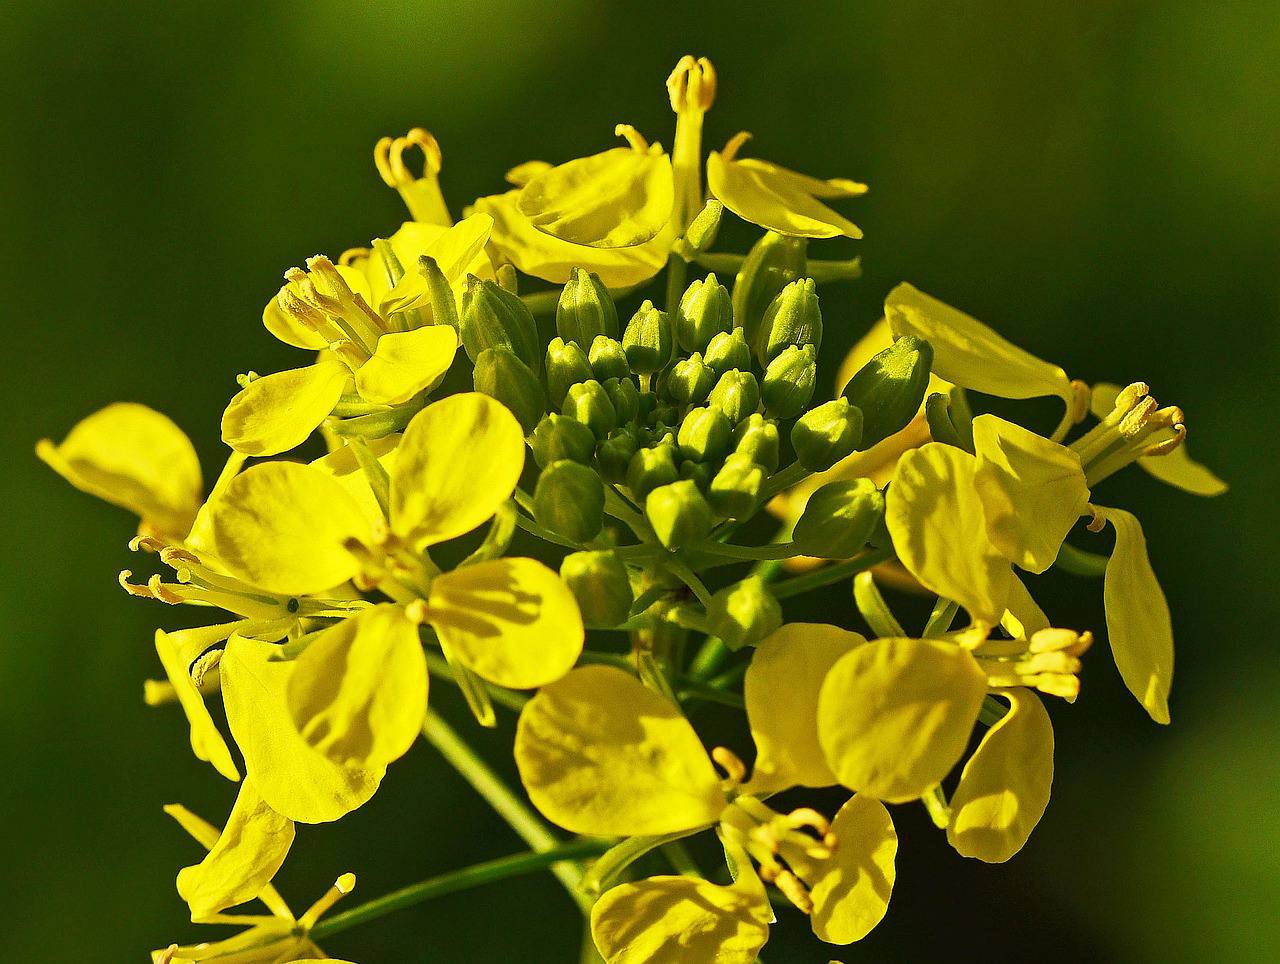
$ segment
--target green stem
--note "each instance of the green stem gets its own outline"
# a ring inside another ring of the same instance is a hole
[[[879,637],[905,637],[906,633],[879,591],[871,572],[862,571],[853,580],[853,593],[856,606],[872,631]]]
[[[774,475],[767,481],[759,494],[758,504],[764,505],[776,494],[798,483],[813,474],[799,462],[797,461]]]
[[[579,839],[545,850],[516,854],[480,863],[421,881],[371,900],[343,912],[321,920],[310,932],[310,938],[321,940],[360,924],[377,919],[392,912],[442,896],[508,878],[531,873],[568,861],[574,861],[599,855],[607,849],[608,842],[594,839]]]
[[[790,542],[760,546],[742,546],[705,541],[694,547],[693,551],[708,555],[732,558],[738,560],[752,560],[767,561],[784,560],[800,554],[794,544]]]
[[[518,713],[530,699],[524,694],[485,682],[485,686],[491,701]],[[447,660],[442,656],[427,649],[424,653],[433,680],[442,680],[455,686],[459,685]]]
[[[654,836],[636,836],[625,839],[604,853],[594,864],[590,872],[583,878],[582,887],[588,893],[597,895],[607,889],[618,876],[633,862],[654,849],[698,832],[705,828],[698,827],[690,830]]]
[[[1107,556],[1082,550],[1064,542],[1061,547],[1053,567],[1074,575],[1095,578],[1105,575],[1109,557]]]
[[[934,638],[943,636],[949,631],[959,607],[956,602],[939,596],[922,632],[922,636],[926,638]]]
[[[549,531],[524,515],[517,513],[515,520],[516,526],[547,542],[576,551],[581,547]]]
[[[687,262],[674,253],[668,258],[666,293],[666,309],[670,314],[675,311],[683,294],[687,277]]]
[[[858,557],[779,582],[773,588],[773,594],[780,599],[796,595],[841,581],[892,558],[894,553],[891,549],[871,549]]]

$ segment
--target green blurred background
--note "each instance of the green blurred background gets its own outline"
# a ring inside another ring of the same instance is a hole
[[[1154,726],[1124,691],[1103,646],[1091,654],[1077,706],[1052,705],[1058,740],[1054,803],[1028,846],[1011,864],[990,868],[955,857],[916,806],[895,809],[902,840],[897,889],[886,922],[864,943],[832,955],[787,911],[764,956],[777,962],[966,960],[1265,961],[1280,959],[1280,699],[1275,633],[1277,311],[1280,307],[1280,9],[1275,2],[1096,2],[708,4],[464,3],[110,3],[20,0],[0,7],[0,74],[8,102],[0,126],[0,259],[6,266],[3,432],[0,690],[1,961],[139,961],[147,948],[194,937],[172,877],[197,851],[159,809],[175,799],[220,820],[235,791],[192,758],[175,708],[145,708],[140,681],[157,673],[151,630],[191,623],[191,614],[125,598],[115,584],[132,526],[124,514],[74,492],[34,459],[32,445],[115,398],[162,408],[196,439],[211,474],[218,464],[217,419],[240,371],[291,367],[299,357],[267,336],[257,318],[286,266],[390,232],[403,214],[369,160],[374,139],[422,123],[440,136],[453,206],[500,189],[503,170],[530,157],[555,161],[605,148],[618,120],[670,143],[663,79],[680,53],[708,54],[722,75],[708,146],[749,127],[759,154],[817,174],[865,179],[873,191],[847,208],[866,231],[864,280],[824,292],[830,365],[873,320],[890,285],[908,278],[1084,379],[1141,380],[1188,412],[1194,453],[1233,483],[1227,497],[1202,503],[1132,472],[1106,485],[1099,499],[1138,510],[1174,614],[1179,646],[1171,728]],[[303,907],[343,870],[359,874],[358,899],[519,846],[425,746],[397,765],[373,802],[334,827],[303,828],[279,883]],[[547,876],[440,900],[339,935],[326,950],[364,963],[576,960],[576,914]],[[1063,576],[1042,580],[1046,606],[1061,624],[1101,628],[1100,587]],[[854,621],[845,590],[793,610]],[[503,740],[484,743],[508,772]]]

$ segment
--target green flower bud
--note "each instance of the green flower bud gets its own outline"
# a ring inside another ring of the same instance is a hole
[[[590,628],[612,628],[626,621],[635,598],[625,565],[613,551],[581,551],[566,556],[560,566],[560,576],[576,597],[585,624]]]
[[[612,434],[598,445],[596,452],[597,465],[603,478],[612,483],[621,483],[625,480],[628,468],[639,447],[639,443],[631,430],[624,428]]]
[[[702,404],[716,382],[716,375],[704,362],[701,354],[695,352],[687,358],[677,361],[670,371],[664,387],[667,396],[679,405],[689,405]]]
[[[715,522],[712,510],[694,482],[690,480],[680,480],[652,489],[645,498],[645,514],[660,542],[669,550],[697,543],[707,536]]]
[[[802,238],[791,238],[770,232],[757,241],[745,259],[735,281],[732,300],[735,323],[745,328],[748,342],[753,344],[768,306],[786,286],[805,275],[807,240]]]
[[[672,429],[679,418],[678,411],[676,407],[668,403],[659,402],[649,416],[660,438],[664,430]]]
[[[794,529],[793,539],[798,549],[806,555],[823,558],[840,559],[852,557],[864,548],[884,516],[884,499],[882,493],[869,478],[831,482],[816,490],[810,497],[803,513]]]
[[[533,498],[534,516],[539,525],[575,543],[584,543],[595,537],[603,528],[604,498],[603,484],[594,470],[580,463],[568,460],[560,460],[550,464],[539,475]]]
[[[599,382],[592,379],[571,386],[566,394],[562,407],[562,413],[588,426],[597,439],[603,439],[618,426],[617,414],[607,393]]]
[[[730,332],[718,334],[712,338],[703,355],[706,365],[713,370],[718,377],[731,370],[736,369],[744,371],[751,370],[752,357],[743,328],[739,327]]]
[[[681,479],[686,479],[694,482],[698,487],[700,491],[706,492],[711,482],[715,472],[714,464],[689,460],[681,461],[679,469]]]
[[[482,281],[472,276],[467,279],[463,292],[460,326],[462,344],[468,356],[474,364],[482,352],[491,348],[508,348],[536,374],[539,363],[539,340],[535,321],[529,309],[520,298],[489,280]]]
[[[538,377],[515,354],[505,347],[486,349],[480,353],[475,362],[473,381],[475,389],[500,401],[514,414],[526,435],[533,431],[545,414],[547,406],[546,396]]]
[[[690,224],[685,233],[685,242],[695,251],[706,251],[714,242],[718,232],[724,208],[722,202],[710,198]]]
[[[575,343],[567,343],[557,337],[549,343],[546,354],[545,368],[548,393],[551,404],[556,407],[561,406],[569,389],[572,385],[592,379],[594,374],[585,351]]]
[[[780,438],[776,423],[759,414],[753,414],[743,421],[734,429],[734,452],[747,456],[754,462],[762,466],[771,474],[777,471],[780,457]]]
[[[757,577],[750,577],[716,592],[706,610],[712,633],[733,650],[757,645],[782,625],[782,611],[780,605],[763,580]]]
[[[585,464],[590,464],[596,441],[594,435],[587,426],[569,417],[559,414],[550,414],[541,419],[529,440],[535,461],[540,468],[545,468],[555,461],[566,459]]]
[[[596,379],[603,382],[611,378],[626,379],[631,374],[622,345],[618,340],[604,335],[599,335],[591,343],[588,356],[590,365]]]
[[[571,271],[570,278],[563,288],[556,309],[556,333],[567,343],[576,343],[585,350],[591,346],[595,338],[602,335],[616,340],[619,332],[619,323],[615,304],[607,289],[596,275],[575,266]]]
[[[616,413],[618,424],[622,425],[629,424],[637,418],[639,413],[639,391],[635,384],[629,377],[621,378],[611,378],[602,383],[606,393],[613,405]]]
[[[769,473],[764,467],[756,463],[747,455],[733,453],[726,458],[722,467],[712,480],[708,492],[709,501],[715,511],[726,518],[743,519],[751,515],[757,507],[759,493]]]
[[[757,412],[761,401],[761,392],[755,376],[752,372],[734,369],[726,372],[722,375],[708,397],[708,405],[720,409],[727,417],[732,425],[736,425],[748,416]]]
[[[704,407],[691,410],[681,423],[677,439],[680,453],[684,458],[699,461],[718,461],[728,452],[731,440],[732,426],[723,412],[716,408]]]
[[[823,328],[815,282],[810,277],[788,284],[768,307],[760,327],[756,343],[756,354],[762,365],[766,365],[789,346],[813,345],[817,349],[821,344]]]
[[[680,478],[675,461],[675,447],[671,445],[659,445],[655,447],[638,450],[631,459],[626,475],[626,485],[637,500],[645,499],[649,493],[657,488],[676,481]]]
[[[715,274],[711,273],[705,279],[694,281],[686,290],[681,298],[674,320],[675,334],[679,345],[685,352],[702,351],[716,334],[730,332],[733,327],[732,304],[728,290],[718,282]]]
[[[927,389],[933,357],[932,347],[927,341],[908,335],[897,339],[894,344],[878,353],[857,372],[845,387],[842,396],[863,411],[862,447],[866,449],[904,428],[917,414]]]
[[[645,300],[628,324],[622,338],[623,347],[632,372],[639,374],[651,374],[664,368],[671,359],[674,347],[670,322],[666,313],[657,309],[650,300]]]
[[[769,363],[763,379],[762,393],[765,410],[778,419],[787,419],[795,417],[805,410],[814,392],[817,371],[815,346],[811,345],[787,347]]]
[[[647,423],[659,402],[657,394],[651,391],[641,391],[639,398],[639,412],[638,419]]]
[[[862,412],[845,398],[839,398],[812,409],[798,419],[792,429],[791,438],[798,461],[811,472],[824,471],[852,453],[858,448],[862,430]]]

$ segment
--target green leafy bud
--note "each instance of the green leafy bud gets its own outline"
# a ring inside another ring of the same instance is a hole
[[[556,461],[567,459],[584,464],[590,463],[596,442],[594,435],[587,426],[567,416],[553,413],[542,418],[533,432],[529,440],[534,458],[540,468],[544,468]]]
[[[717,377],[733,369],[746,371],[751,369],[752,355],[743,329],[739,327],[730,332],[718,334],[712,338],[703,355],[706,365],[714,371]]]
[[[735,281],[732,300],[735,323],[745,327],[748,341],[753,344],[768,306],[786,286],[805,275],[807,240],[802,238],[791,238],[770,232],[757,241],[745,259]]]
[[[707,536],[715,522],[711,508],[693,480],[680,480],[652,489],[645,498],[645,514],[660,542],[669,550],[699,542]]]
[[[536,374],[539,363],[539,341],[535,322],[529,309],[520,298],[489,280],[482,281],[472,276],[467,279],[463,292],[461,320],[461,341],[468,356],[474,364],[483,351],[493,348],[508,348]]]
[[[639,443],[631,430],[625,428],[612,434],[598,445],[596,452],[597,465],[602,476],[611,483],[621,483],[625,480],[628,468],[639,447]]]
[[[567,555],[560,566],[560,576],[576,597],[585,623],[589,628],[612,628],[626,621],[635,598],[625,565],[613,551],[582,551]]]
[[[549,343],[546,354],[545,368],[548,393],[551,404],[556,407],[561,406],[569,389],[572,385],[592,379],[594,375],[586,353],[577,343],[567,343],[557,337]]]
[[[843,397],[862,410],[864,420],[862,446],[868,448],[904,428],[917,414],[927,389],[933,357],[932,347],[927,341],[908,335],[897,339],[894,344],[875,355],[854,375],[843,391]]]
[[[869,478],[831,482],[816,490],[810,497],[801,517],[795,526],[793,537],[796,547],[806,555],[823,558],[842,559],[851,557],[863,549],[883,518],[885,505],[882,493]]]
[[[777,471],[780,457],[780,437],[776,423],[759,414],[753,414],[744,420],[735,428],[733,438],[735,452],[747,456],[754,462],[762,466],[771,474]]]
[[[798,461],[811,472],[824,471],[854,452],[858,447],[862,432],[862,412],[845,398],[839,398],[812,409],[798,419],[792,429],[791,438]]]
[[[684,241],[696,252],[706,251],[714,242],[719,229],[720,223],[724,208],[722,202],[710,198],[686,230]]]
[[[563,288],[556,309],[556,333],[567,343],[576,343],[585,350],[590,347],[597,336],[603,335],[613,339],[618,338],[619,324],[616,308],[611,296],[597,275],[576,267],[571,270],[570,278]]]
[[[665,390],[668,397],[680,405],[689,405],[702,404],[716,382],[716,375],[704,362],[701,354],[695,352],[687,358],[677,361],[666,379]]]
[[[782,610],[778,601],[769,590],[764,580],[757,577],[750,577],[715,592],[706,612],[712,633],[723,641],[733,651],[758,644],[782,625]]]
[[[562,413],[588,426],[597,439],[603,439],[618,426],[617,414],[609,397],[601,384],[597,381],[592,379],[570,386],[562,406]]]
[[[780,419],[793,418],[805,410],[814,392],[817,371],[815,346],[811,345],[787,347],[769,363],[763,379],[762,393],[765,410],[771,415]]]
[[[590,365],[596,379],[603,382],[611,378],[626,379],[631,374],[621,342],[608,336],[599,335],[591,343],[588,356]]]
[[[694,281],[686,290],[681,298],[674,320],[675,334],[680,347],[686,352],[702,351],[716,334],[730,332],[733,327],[732,303],[728,290],[718,282],[715,274],[711,273],[705,279]]]
[[[715,472],[714,464],[689,460],[681,461],[679,469],[681,479],[692,480],[702,492],[707,491]]]
[[[684,458],[699,461],[718,461],[728,452],[732,433],[732,426],[723,412],[717,408],[705,407],[691,410],[681,423],[677,439],[680,453]]]
[[[639,374],[651,374],[660,370],[668,364],[671,359],[674,347],[670,322],[666,313],[656,308],[650,300],[645,300],[627,325],[622,341],[626,356],[632,372]]]
[[[560,460],[550,464],[539,476],[533,498],[534,516],[539,525],[575,543],[584,543],[595,537],[603,528],[604,498],[603,484],[594,470],[580,463],[568,460]]]
[[[533,431],[545,414],[547,406],[546,396],[540,381],[530,368],[506,347],[486,349],[480,353],[475,362],[473,381],[475,389],[496,399],[505,405],[516,417],[526,435]]]
[[[734,369],[726,372],[722,375],[708,397],[708,404],[723,411],[733,426],[749,416],[757,412],[761,401],[761,391],[755,376],[752,372]]]
[[[817,349],[821,344],[823,328],[815,282],[809,277],[788,284],[768,307],[758,333],[756,344],[756,354],[762,365],[766,365],[775,358],[788,346],[812,345]]]
[[[629,377],[621,378],[611,378],[603,382],[603,386],[615,410],[618,424],[622,425],[629,424],[637,418],[639,413],[639,391],[635,384]]]
[[[751,515],[757,507],[759,493],[769,473],[764,467],[756,463],[747,455],[732,453],[726,458],[722,467],[712,480],[709,487],[708,496],[710,503],[717,513],[730,519],[744,519]]]
[[[676,466],[674,445],[659,445],[655,447],[638,450],[631,459],[626,475],[626,485],[637,500],[644,499],[652,490],[678,480],[680,476]]]

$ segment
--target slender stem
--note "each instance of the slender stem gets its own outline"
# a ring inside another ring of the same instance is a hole
[[[543,540],[556,545],[578,551],[579,546],[549,531],[524,515],[517,513],[515,520],[516,526]]]
[[[309,933],[313,939],[320,940],[365,922],[377,919],[392,912],[442,896],[515,876],[532,873],[565,861],[574,861],[599,855],[609,848],[608,842],[596,839],[579,839],[545,850],[516,854],[480,863],[421,881],[373,899],[343,912],[321,920]]]
[[[687,263],[679,256],[673,253],[668,259],[666,293],[666,310],[673,313],[678,306],[685,287],[687,276]]]
[[[604,853],[594,864],[591,870],[583,879],[583,889],[589,893],[598,894],[606,890],[617,877],[633,862],[654,849],[676,840],[689,836],[700,831],[704,827],[697,827],[689,830],[654,836],[636,836],[625,839]]]
[[[767,561],[784,560],[797,555],[798,551],[792,542],[786,542],[761,546],[741,546],[707,541],[697,545],[693,551],[710,555],[716,555],[741,560],[754,560]]]
[[[745,704],[742,695],[714,687],[708,684],[686,678],[680,678],[676,680],[677,696],[681,702],[692,699],[715,703],[743,710]]]
[[[656,536],[646,520],[638,513],[630,508],[628,504],[612,485],[606,485],[604,489],[605,499],[605,510],[611,516],[625,523],[633,532],[636,536],[644,542],[652,543],[656,542]]]
[[[1065,542],[1061,545],[1054,567],[1074,575],[1088,577],[1099,577],[1105,575],[1107,564],[1109,560],[1108,556],[1081,550]]]
[[[777,493],[798,483],[813,474],[798,461],[772,476],[762,488],[759,494],[759,504],[763,505]]]
[[[944,597],[939,596],[922,632],[922,636],[926,638],[940,637],[949,631],[959,607],[957,603]]]
[[[779,582],[773,587],[773,594],[778,598],[786,598],[841,581],[862,571],[873,567],[893,557],[893,549],[873,549],[858,557]]]
[[[485,687],[492,701],[518,713],[530,699],[524,694],[485,682]],[[459,685],[453,674],[449,663],[444,657],[427,649],[424,654],[433,680],[442,680],[455,686]]]
[[[853,579],[853,593],[856,606],[872,631],[879,637],[902,637],[907,635],[880,592],[871,573],[863,570]]]

